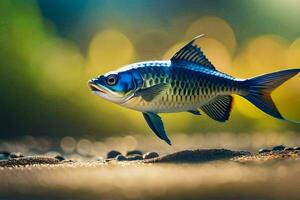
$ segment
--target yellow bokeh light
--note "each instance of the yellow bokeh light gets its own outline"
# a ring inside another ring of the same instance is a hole
[[[187,44],[188,41],[182,41],[184,42],[179,42],[170,47],[164,54],[162,57],[163,60],[167,60],[171,59],[172,56],[178,51],[186,44]]]
[[[136,48],[138,52],[139,57],[140,57],[144,60],[157,60],[162,53],[161,49],[166,49],[168,46],[168,41],[170,40],[170,36],[165,30],[157,29],[150,29],[140,33],[137,35],[136,42]]]
[[[206,34],[209,38],[213,38],[221,42],[229,51],[232,55],[234,53],[236,46],[236,40],[234,32],[228,23],[224,20],[218,17],[212,16],[205,16],[193,22],[187,30],[186,35],[189,40],[197,35],[202,34]]]
[[[215,39],[211,38],[202,38],[197,42],[208,59],[218,70],[226,73],[230,73],[231,71],[231,56],[229,52],[225,46],[222,43]]]
[[[135,52],[134,47],[130,40],[124,34],[119,31],[113,30],[106,30],[95,35],[90,44],[88,53],[88,57],[89,61],[88,60],[89,66],[93,71],[100,73],[105,73],[108,71],[114,70],[132,62],[135,56]]]
[[[46,94],[59,93],[55,90],[63,91],[62,94],[67,95],[69,91],[73,91],[77,86],[73,81],[79,80],[83,70],[83,66],[84,60],[81,54],[76,46],[69,42],[62,40],[51,40],[40,45],[37,53],[38,55],[36,59],[31,62],[36,62],[37,65],[42,66],[42,75],[40,78],[41,83],[39,86]]]
[[[239,59],[238,64],[242,66],[236,66],[237,62],[234,62],[236,68],[242,73],[240,74],[247,77],[254,76],[264,73],[268,73],[272,71],[278,70],[282,70],[287,68],[286,63],[286,51],[288,43],[285,39],[279,36],[273,35],[264,35],[249,41],[249,42],[242,54],[236,57]]]
[[[232,61],[232,73],[231,75],[237,78],[243,78],[250,77],[250,73],[248,73],[248,69],[250,69],[249,65],[247,61],[247,57],[244,51],[234,57]]]
[[[298,37],[290,46],[287,51],[286,61],[287,67],[288,68],[300,68],[300,37]],[[297,78],[293,78],[290,80],[285,84],[284,85],[285,88],[290,88],[293,93],[288,92],[289,98],[291,98],[296,94],[300,94],[300,91],[298,90],[298,86],[300,83],[299,75],[298,74]],[[279,90],[285,92],[287,93],[286,90]]]
[[[245,116],[256,119],[261,119],[267,116],[265,114],[248,101],[242,97],[235,95],[234,98],[234,108],[236,108],[239,112]]]
[[[299,67],[300,65],[300,37],[296,39],[290,46],[287,52],[288,52],[287,55],[287,63],[289,66],[290,67]]]
[[[187,113],[173,113],[165,114],[161,115],[165,125],[167,129],[171,133],[173,132],[177,133],[186,130],[190,126],[193,119],[193,117],[197,117],[191,114],[186,112]]]

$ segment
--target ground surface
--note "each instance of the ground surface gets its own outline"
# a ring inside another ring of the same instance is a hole
[[[2,142],[0,146],[9,152],[23,149],[24,157],[17,153],[12,153],[10,158],[0,160],[0,199],[147,199],[300,199],[300,152],[298,146],[300,141],[298,135],[293,133],[279,134],[251,134],[235,135],[227,134],[211,134],[203,136],[196,135],[192,136],[178,135],[174,136],[174,147],[162,146],[155,140],[133,136],[122,138],[109,139],[103,142],[87,140],[76,140],[75,148],[71,154],[71,145],[66,143],[67,138],[62,139],[57,146],[53,140],[47,148],[37,149],[41,142],[35,138],[35,148],[28,147],[28,139],[15,142]],[[141,149],[145,152],[156,149],[161,156],[155,158],[121,162],[114,159],[106,159],[105,156],[108,151],[113,149],[118,150],[125,155],[127,150],[134,149]],[[89,149],[89,145],[101,146],[103,150],[96,153],[103,156],[95,156],[96,149]],[[265,153],[258,153],[259,146],[266,148]],[[285,148],[279,146],[277,150],[272,150],[273,146],[284,144]],[[60,157],[53,157],[58,153],[63,154],[64,160]],[[80,145],[85,147],[85,151],[80,149]],[[47,146],[43,140],[43,147]],[[120,148],[114,146],[119,143]]]

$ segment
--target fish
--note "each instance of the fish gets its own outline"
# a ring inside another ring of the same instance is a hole
[[[243,97],[249,101],[259,109],[269,115],[280,120],[288,121],[299,123],[299,122],[290,120],[283,117],[277,108],[271,97],[272,91],[291,78],[300,72],[300,68],[291,69],[265,74],[251,78],[243,79],[236,78],[220,71],[212,64],[195,41],[204,36],[203,34],[194,38],[173,55],[170,60],[163,60],[147,61],[130,64],[90,80],[87,84],[93,92],[104,99],[124,107],[141,112],[148,125],[157,136],[171,146],[171,141],[167,135],[161,118],[159,113],[167,113],[188,112],[197,116],[202,115],[202,112],[212,119],[219,122],[225,122],[229,119],[233,104],[233,95],[238,95]]]

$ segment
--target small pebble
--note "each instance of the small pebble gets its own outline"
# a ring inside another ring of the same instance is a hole
[[[143,152],[139,150],[130,150],[132,151],[127,151],[126,156],[135,155],[143,155]]]
[[[5,151],[1,151],[0,154],[4,155],[5,156],[9,156],[11,154],[9,152]]]
[[[300,150],[300,147],[294,147],[294,150]]]
[[[126,157],[122,155],[118,155],[116,158],[117,161],[126,161],[128,159]]]
[[[110,151],[107,153],[107,159],[111,159],[115,158],[119,155],[120,155],[122,154],[118,151],[114,150]]]
[[[12,152],[11,154],[10,152],[9,158],[12,159],[24,157],[24,155],[18,152]]]
[[[259,149],[259,154],[264,153],[270,152],[272,150],[261,148],[263,149]]]
[[[290,147],[287,147],[283,150],[286,151],[294,151],[294,148]]]
[[[142,155],[135,154],[137,155],[131,155],[127,157],[127,160],[130,161],[143,160],[143,159]]]
[[[142,156],[144,157],[142,158],[146,159],[150,159],[154,158],[159,157],[159,154],[155,152],[148,152]]]
[[[62,156],[60,155],[56,155],[58,156],[53,157],[59,160],[60,161],[62,161],[66,159]]]
[[[272,151],[281,151],[285,149],[285,146],[281,145],[277,145],[279,146],[274,146],[272,149]]]
[[[5,151],[1,152],[0,153],[0,160],[7,160],[9,157],[10,153]]]

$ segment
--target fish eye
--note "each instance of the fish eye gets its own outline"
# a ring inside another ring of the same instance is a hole
[[[112,74],[108,76],[107,75],[106,81],[108,85],[112,86],[116,84],[117,80],[117,75],[113,74]]]

